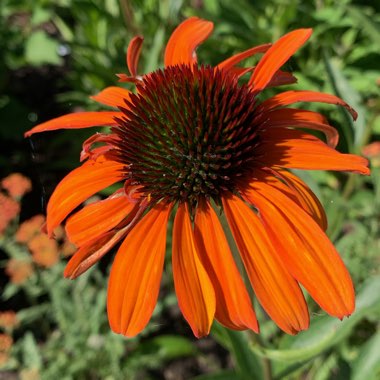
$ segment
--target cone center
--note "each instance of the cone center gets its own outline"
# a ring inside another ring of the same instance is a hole
[[[156,71],[144,77],[143,82],[137,86],[137,94],[132,95],[125,108],[121,108],[125,117],[113,131],[119,137],[115,145],[118,160],[126,164],[127,178],[134,184],[141,186],[141,190],[156,200],[162,199],[195,202],[200,195],[217,199],[222,191],[234,191],[238,180],[250,172],[254,163],[254,150],[257,143],[257,128],[254,123],[255,109],[255,101],[254,96],[247,85],[240,85],[236,78],[211,67],[179,65]]]

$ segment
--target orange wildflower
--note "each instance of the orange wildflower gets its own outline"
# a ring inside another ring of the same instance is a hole
[[[22,284],[33,274],[34,270],[32,265],[29,261],[12,258],[7,263],[5,269],[5,273],[10,277],[10,281],[15,284]]]
[[[32,189],[32,185],[30,179],[26,177],[19,173],[13,173],[1,180],[1,183],[2,187],[8,191],[9,195],[13,197],[14,198],[21,198],[25,193],[30,191]]]
[[[59,259],[59,255],[57,242],[55,240],[51,239],[45,234],[39,234],[34,237],[30,242],[29,240],[28,246],[32,254],[32,258],[35,263],[46,268],[51,267],[57,263]]]
[[[13,329],[18,323],[17,315],[16,314],[13,310],[8,310],[10,311],[6,311],[0,312],[0,327],[2,328],[9,329]]]
[[[273,44],[264,44],[239,53],[215,66],[198,65],[195,50],[212,32],[213,23],[193,16],[180,24],[170,37],[165,52],[164,68],[144,75],[138,75],[138,62],[143,40],[139,35],[131,41],[127,51],[127,65],[131,75],[119,74],[120,80],[135,83],[136,93],[120,87],[108,87],[91,99],[117,109],[113,111],[87,112],[68,114],[38,125],[25,135],[50,130],[110,126],[110,133],[97,133],[84,142],[81,158],[84,163],[64,178],[51,196],[47,212],[47,228],[49,235],[80,204],[97,192],[117,182],[122,182],[120,189],[106,199],[87,205],[67,219],[66,228],[69,239],[79,247],[66,267],[65,277],[75,278],[89,268],[117,243],[123,240],[112,266],[108,289],[108,313],[111,329],[128,337],[138,334],[149,321],[157,300],[164,263],[167,225],[170,215],[174,214],[172,257],[174,283],[180,309],[197,337],[208,334],[214,318],[227,327],[238,330],[251,329],[258,332],[258,325],[252,303],[237,267],[215,208],[223,210],[258,301],[279,327],[291,335],[308,327],[310,318],[300,285],[331,315],[343,318],[354,311],[354,291],[350,277],[341,259],[324,232],[327,222],[323,208],[308,186],[288,169],[333,170],[369,174],[367,159],[337,152],[338,133],[319,113],[285,107],[298,102],[322,102],[344,106],[356,119],[356,112],[342,100],[332,95],[311,91],[286,91],[260,102],[258,95],[269,86],[294,83],[295,77],[279,69],[310,37],[312,29],[301,29],[288,33]],[[256,67],[244,68],[237,66],[241,61],[258,53],[265,53]],[[322,131],[326,137],[325,143],[303,129]],[[244,85],[239,79],[245,74],[251,75]]]
[[[43,225],[45,222],[45,217],[42,215],[36,215],[31,218],[23,222],[19,227],[15,235],[16,242],[17,241],[21,243],[25,243],[29,242],[32,238],[41,233],[41,229]]]
[[[370,159],[372,164],[372,167],[380,167],[380,141],[376,141],[369,144],[362,148],[362,154]]]
[[[8,352],[11,348],[13,344],[13,340],[11,336],[7,334],[1,333],[0,334],[0,352]]]
[[[69,241],[70,240],[65,239],[61,247],[61,254],[63,257],[67,257],[71,256],[75,253],[77,249],[75,245]]]
[[[20,210],[20,206],[18,202],[0,192],[0,235],[3,233],[11,221],[19,214]]]

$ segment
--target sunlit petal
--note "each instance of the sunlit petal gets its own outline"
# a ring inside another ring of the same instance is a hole
[[[245,192],[247,197],[258,209],[272,240],[276,243],[277,249],[286,268],[307,290],[319,305],[330,314],[341,318],[352,313],[354,309],[354,292],[352,282],[347,270],[331,242],[312,218],[295,203],[279,191],[261,181],[253,181],[252,189]]]
[[[126,108],[126,104],[125,101],[130,99],[130,91],[127,90],[120,87],[112,86],[104,89],[99,93],[97,95],[91,96],[91,99],[103,104],[114,107],[118,107],[120,106]]]
[[[172,259],[174,283],[179,305],[182,313],[192,329],[194,334],[198,338],[209,334],[215,312],[216,304],[214,288],[208,275],[200,259],[198,249],[195,243],[194,233],[191,224],[189,214],[185,203],[179,205],[174,221],[173,230],[173,246]]]
[[[25,137],[28,137],[35,133],[36,133],[61,129],[78,129],[91,127],[98,126],[110,126],[117,125],[117,122],[115,120],[116,117],[122,117],[122,112],[76,112],[59,117],[48,121],[38,125],[33,128],[25,133]]]
[[[113,161],[105,160],[100,160],[96,161],[87,161],[81,166],[71,172],[60,182],[51,196],[47,208],[47,231],[50,236],[54,229],[64,220],[67,215],[90,196],[103,189],[122,179],[124,175],[123,170],[124,165]]]
[[[258,92],[265,88],[277,71],[310,37],[312,33],[312,29],[298,29],[286,34],[273,44],[270,49],[266,52],[256,67],[250,79],[249,83],[255,92]]]
[[[150,319],[157,301],[165,256],[167,222],[171,209],[171,205],[158,204],[152,208],[130,232],[119,249],[112,266],[109,280],[107,306],[109,321],[113,331],[130,337],[137,335],[146,325]]]
[[[136,204],[130,202],[125,194],[119,193],[102,201],[95,202],[88,205],[68,219],[66,223],[66,231],[70,241],[79,246],[99,235],[112,229],[124,219],[132,211]]]
[[[339,105],[345,107],[352,116],[355,121],[357,117],[356,111],[345,102],[341,99],[334,95],[328,94],[312,91],[287,91],[278,94],[266,100],[259,105],[257,109],[257,113],[263,112],[267,112],[276,108],[282,107],[299,102],[318,102]]]
[[[263,140],[257,150],[257,154],[261,156],[265,161],[268,166],[278,166],[286,168],[314,170],[325,170],[346,171],[369,175],[368,162],[365,158],[351,154],[342,154],[331,148],[314,136],[298,130],[282,129],[264,131],[261,135]]]
[[[258,299],[265,310],[281,329],[290,334],[294,334],[307,328],[309,324],[309,317],[306,304],[301,289],[280,260],[263,225],[257,215],[240,199],[236,196],[222,197],[224,210],[229,224],[255,293]]]
[[[180,24],[173,32],[166,46],[164,62],[166,67],[179,64],[193,64],[197,62],[195,51],[198,45],[202,43],[211,33],[213,29],[213,23],[196,17],[190,17]]]
[[[258,333],[258,325],[249,296],[235,263],[222,227],[216,214],[208,202],[204,201],[198,207],[195,219],[195,238],[200,256],[214,287],[216,295],[216,310],[215,317],[221,323],[230,328],[239,330],[250,328]]]

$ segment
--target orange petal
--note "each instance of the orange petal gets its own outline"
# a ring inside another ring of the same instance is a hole
[[[266,100],[257,107],[257,112],[267,112],[276,108],[299,102],[319,102],[339,105],[345,107],[349,111],[355,121],[357,117],[356,111],[352,108],[345,102],[341,99],[333,95],[318,92],[310,91],[287,91],[278,94]]]
[[[86,206],[67,220],[66,225],[66,230],[69,240],[78,246],[80,246],[105,232],[107,232],[119,224],[132,211],[136,204],[130,202],[125,194],[118,194],[104,200],[93,203]]]
[[[267,127],[297,127],[320,131],[324,133],[327,139],[327,143],[330,147],[335,148],[339,141],[339,135],[336,129],[328,124],[324,116],[318,113],[310,111],[294,109],[290,108],[291,109],[279,109],[266,113],[264,118]]]
[[[71,258],[67,264],[63,275],[67,278],[74,279],[85,272],[103,257],[124,235],[120,233],[118,234],[112,231],[104,234],[86,243],[78,249],[78,250]]]
[[[284,129],[275,128],[277,130],[268,130],[261,133],[262,142],[257,149],[257,153],[261,160],[268,166],[278,166],[286,168],[313,170],[325,170],[346,171],[369,175],[368,162],[365,158],[351,154],[342,154],[329,147],[316,137],[298,130]]]
[[[309,317],[306,303],[303,296],[302,292],[297,283],[283,265],[276,253],[269,237],[263,225],[257,215],[240,199],[236,196],[222,198],[224,210],[226,214],[227,219],[256,295],[261,304],[270,317],[274,320],[279,327],[289,334],[294,334],[307,328],[309,324]]]
[[[312,29],[298,29],[287,34],[282,37],[272,45],[272,46],[264,55],[256,67],[249,81],[250,84],[255,92],[258,92],[265,88],[279,68],[308,40],[312,33]]]
[[[115,117],[122,117],[124,113],[118,112],[76,112],[59,117],[48,121],[38,125],[33,128],[25,133],[25,137],[28,137],[35,133],[36,133],[61,129],[75,129],[86,128],[96,126],[113,126],[117,124]]]
[[[126,60],[127,58],[127,65],[131,76],[136,77],[137,73],[138,63],[141,51],[143,41],[143,37],[141,36],[135,36],[131,41],[128,46]]]
[[[243,330],[248,328],[258,332],[258,323],[248,293],[235,263],[222,227],[216,214],[208,202],[204,201],[199,203],[196,214],[195,221],[195,238],[199,254],[203,264],[207,271],[215,290],[216,296],[216,311],[215,316],[218,321],[229,328],[236,330]]]
[[[171,205],[158,204],[151,209],[137,224],[128,235],[119,249],[112,266],[109,280],[107,306],[109,322],[113,331],[130,337],[137,335],[146,325],[150,319],[157,301],[164,262],[166,246],[166,236],[167,222],[171,209]]]
[[[130,99],[131,92],[125,89],[115,86],[111,86],[104,89],[96,95],[89,97],[98,102],[109,106],[116,107],[122,107],[127,108],[125,101]]]
[[[323,207],[319,200],[309,187],[298,177],[289,171],[281,170],[280,175],[292,189],[296,199],[291,198],[296,201],[319,225],[325,232],[328,226],[327,218]]]
[[[186,64],[191,65],[197,62],[195,51],[198,45],[202,43],[211,33],[213,29],[213,23],[196,17],[190,17],[179,25],[172,34],[166,46],[164,62],[165,63],[165,67],[180,64]]]
[[[277,247],[284,265],[289,271],[306,289],[320,306],[329,314],[341,318],[352,313],[354,309],[354,292],[352,282],[348,272],[331,242],[311,217],[295,203],[279,191],[261,181],[256,181],[252,183],[252,190],[244,192],[248,200],[258,209],[270,235]]]
[[[95,161],[90,160],[68,174],[57,186],[50,198],[47,208],[47,231],[50,236],[53,231],[71,211],[92,195],[105,188],[122,179],[124,175],[123,171],[124,165],[117,162],[106,160],[101,160]]]
[[[175,218],[173,228],[173,248],[172,259],[174,283],[179,306],[185,318],[188,322],[195,336],[199,338],[209,334],[212,322],[214,317],[216,305],[215,294],[211,281],[200,259],[198,250],[195,241],[188,210],[186,204],[183,203],[179,205]]]
[[[254,47],[237,54],[234,55],[218,64],[216,67],[221,70],[229,70],[234,66],[239,63],[243,60],[254,55],[258,53],[263,53],[267,51],[272,45],[272,44],[268,43],[270,44],[265,44]]]

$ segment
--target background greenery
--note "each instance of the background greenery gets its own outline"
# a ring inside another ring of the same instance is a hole
[[[307,1],[289,0],[263,1],[235,0],[55,0],[1,0],[0,16],[0,177],[19,171],[32,179],[34,189],[23,198],[21,211],[0,239],[2,274],[2,309],[17,311],[18,325],[2,332],[12,336],[13,343],[0,370],[0,379],[195,379],[199,380],[250,379],[335,379],[372,380],[380,377],[380,273],[379,268],[380,228],[380,148],[376,143],[380,135],[380,3],[376,1],[331,0]],[[85,275],[73,282],[63,279],[64,256],[53,267],[34,266],[33,274],[20,285],[9,280],[3,269],[11,258],[30,255],[28,246],[15,242],[14,235],[22,221],[43,212],[48,196],[64,174],[77,165],[82,142],[92,131],[61,131],[37,135],[29,141],[23,140],[23,133],[37,123],[73,110],[98,108],[87,96],[118,82],[115,73],[126,73],[125,54],[128,42],[137,33],[145,37],[140,68],[141,74],[162,66],[164,46],[174,27],[191,14],[211,20],[216,24],[213,36],[198,49],[199,62],[214,64],[235,53],[255,45],[273,41],[288,31],[300,27],[311,27],[315,30],[310,41],[286,66],[298,79],[297,88],[335,93],[344,99],[359,112],[359,119],[354,124],[343,109],[319,104],[312,107],[326,114],[341,135],[339,151],[370,155],[372,170],[371,178],[327,172],[298,173],[309,183],[326,207],[329,221],[328,234],[337,246],[353,277],[357,291],[357,309],[354,315],[341,322],[325,315],[309,300],[312,316],[311,329],[294,337],[282,333],[260,312],[261,335],[228,331],[215,324],[211,338],[196,341],[176,308],[169,265],[164,274],[161,297],[150,324],[139,337],[127,340],[110,332],[105,314],[106,280],[111,255]]]

